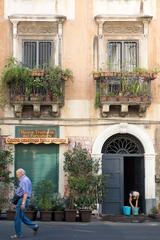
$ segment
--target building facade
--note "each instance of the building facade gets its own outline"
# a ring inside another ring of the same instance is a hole
[[[5,0],[0,4],[1,22],[1,47],[0,66],[2,71],[7,57],[12,56],[32,69],[45,61],[49,61],[54,65],[60,65],[71,69],[74,77],[73,81],[67,81],[65,85],[65,97],[63,105],[52,102],[48,103],[29,101],[7,101],[5,105],[1,110],[1,136],[6,139],[5,144],[10,146],[14,154],[14,168],[21,167],[25,168],[35,184],[40,180],[49,177],[54,181],[56,191],[65,194],[67,184],[63,170],[63,153],[77,142],[88,148],[93,156],[100,159],[102,164],[101,172],[107,175],[107,194],[102,207],[102,213],[119,214],[122,205],[127,204],[129,191],[137,189],[140,193],[140,206],[143,212],[147,213],[160,202],[160,147],[159,143],[160,123],[160,117],[159,75],[154,78],[135,75],[132,70],[143,68],[156,70],[160,62],[160,39],[159,20],[160,4],[158,0],[57,0]],[[127,100],[117,100],[123,85],[127,80],[134,90],[139,91],[135,83],[140,83],[148,93],[141,95],[141,99],[135,102],[127,96]],[[113,96],[113,92],[117,99],[108,100],[106,96]],[[55,138],[54,142],[47,143],[47,138]],[[147,95],[147,100],[142,99],[142,95]],[[126,76],[125,72],[131,72],[132,74]],[[93,75],[98,70],[98,76]],[[44,139],[41,143],[39,139]]]

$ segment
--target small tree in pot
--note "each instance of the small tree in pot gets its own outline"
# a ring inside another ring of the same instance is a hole
[[[80,218],[82,218],[82,213],[87,210],[87,215],[89,211],[89,217],[87,220],[85,217],[85,221],[89,221],[90,219],[91,213],[93,209],[96,209],[98,203],[101,203],[104,189],[104,178],[101,174],[97,174],[99,173],[99,166],[100,168],[99,160],[92,158],[90,154],[87,149],[82,147],[80,143],[76,144],[72,150],[69,150],[64,154],[65,158],[64,167],[64,171],[67,172],[68,176],[68,185],[70,193],[69,196],[74,204],[78,209],[80,214]]]
[[[8,150],[0,149],[0,213],[4,210],[8,209],[10,206],[10,201],[9,203],[10,197],[10,191],[11,193],[13,186],[14,188],[13,182],[14,178],[10,176],[10,172],[11,173],[9,169],[9,165],[12,164],[13,159],[12,156],[11,152]]]
[[[54,221],[62,221],[64,220],[64,216],[65,202],[63,196],[62,198],[60,193],[55,193],[53,197],[52,206],[53,213],[53,217]]]
[[[52,209],[53,191],[54,186],[52,182],[52,181],[45,179],[47,180],[43,180],[38,183],[36,188],[35,191],[35,198],[37,205],[37,206],[40,211],[40,219],[43,221],[48,221],[52,220]]]

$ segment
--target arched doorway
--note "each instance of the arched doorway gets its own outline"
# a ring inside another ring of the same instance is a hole
[[[140,191],[140,203],[139,205],[142,212],[145,212],[144,176],[144,149],[142,145],[138,139],[132,135],[128,134],[121,134],[119,133],[114,135],[107,139],[103,145],[102,150],[102,173],[106,175],[106,192],[102,206],[102,212],[109,214],[120,214],[122,206],[130,204],[128,203],[129,193],[133,190]]]
[[[142,146],[143,146],[144,152],[144,173],[145,177],[144,182],[144,197],[145,203],[146,213],[149,213],[151,209],[155,206],[155,152],[152,140],[151,138],[146,131],[142,128],[135,125],[130,124],[126,123],[119,123],[121,124],[117,124],[109,126],[102,130],[95,140],[92,149],[92,156],[99,159],[100,158],[101,160],[103,155],[102,150],[103,146],[107,139],[108,139],[116,134],[129,134],[133,136],[137,139],[138,139]],[[120,193],[119,194],[117,190],[117,195],[121,194]],[[113,153],[112,156],[113,158]]]

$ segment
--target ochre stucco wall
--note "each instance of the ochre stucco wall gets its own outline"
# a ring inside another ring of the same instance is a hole
[[[1,0],[0,3],[0,68],[1,70],[3,66],[7,57],[11,55],[11,44],[12,42],[10,33],[11,33],[10,25],[7,19],[4,19],[4,4],[3,0]]]
[[[93,98],[94,87],[92,75],[93,67],[93,40],[96,33],[96,25],[93,16],[93,0],[85,1],[87,0],[75,0],[75,20],[71,21],[67,21],[64,25],[64,36],[65,36],[63,44],[63,54],[64,56],[63,61],[64,65],[71,68],[73,72],[74,78],[73,82],[68,84],[69,88],[66,88],[66,99],[90,99],[91,95]]]
[[[6,58],[9,56],[11,56],[11,42],[10,30],[10,26],[9,22],[5,19],[4,18],[4,4],[3,0],[1,0],[0,3],[0,70],[2,69],[6,61]],[[0,117],[1,119],[4,115],[3,109],[1,109],[0,112]],[[0,106],[3,102],[3,101],[0,96]],[[1,95],[2,97],[2,94]]]

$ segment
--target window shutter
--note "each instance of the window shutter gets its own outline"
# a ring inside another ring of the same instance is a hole
[[[49,65],[51,61],[51,49],[52,45],[51,42],[44,41],[46,42],[41,41],[40,43],[39,41],[39,66],[42,67],[46,65]]]
[[[24,65],[30,68],[32,68],[36,67],[36,57],[37,53],[36,42],[26,41],[24,43],[24,48],[23,53],[24,51],[23,57],[23,61]]]
[[[122,71],[120,70],[127,71],[133,71],[134,68],[137,67],[138,63],[138,42],[132,41],[109,41],[108,47],[108,51],[109,69],[111,71]]]
[[[121,71],[122,57],[122,43],[120,42],[109,42],[109,70],[112,71]]]
[[[133,71],[134,68],[137,67],[137,42],[125,42],[124,45],[124,70],[131,71]],[[125,61],[126,59],[126,63]]]

